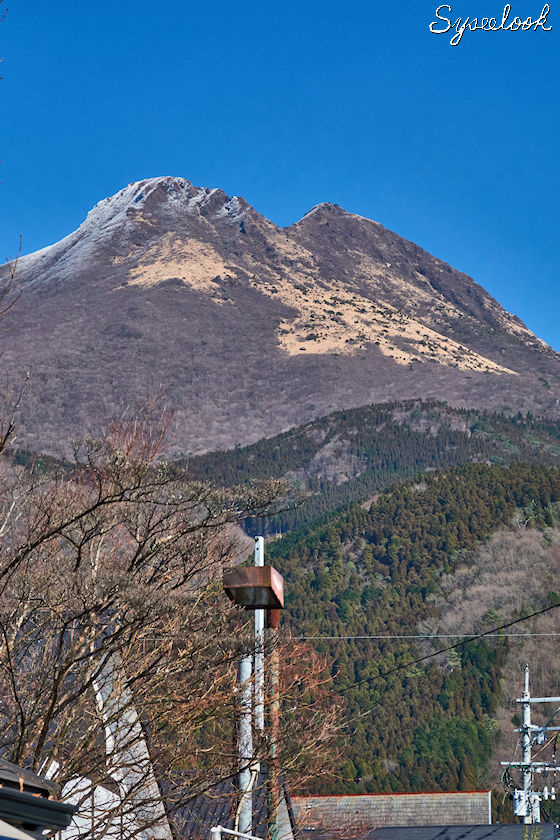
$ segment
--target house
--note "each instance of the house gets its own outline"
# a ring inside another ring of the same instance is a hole
[[[76,809],[70,804],[56,801],[54,797],[58,794],[58,786],[47,779],[22,768],[0,757],[0,838],[11,838],[11,840],[30,840],[30,838],[42,838],[44,831],[61,831],[69,825]]]
[[[550,840],[557,840],[556,827],[552,824],[529,826],[520,824],[508,825],[491,825],[491,793],[488,791],[308,796],[292,796],[292,807],[298,829],[297,840],[412,840],[505,840]]]
[[[296,821],[299,828],[310,830],[322,830],[335,826],[351,837],[362,836],[365,831],[390,826],[469,825],[491,825],[491,791],[485,791],[340,795],[306,796],[292,796],[292,804]]]
[[[555,840],[558,836],[556,826],[552,824],[529,825],[517,824],[513,825],[431,826],[400,827],[394,826],[375,829],[363,835],[363,840]],[[334,831],[322,834],[304,831],[298,836],[298,840],[330,840],[334,838],[340,840],[341,835]]]

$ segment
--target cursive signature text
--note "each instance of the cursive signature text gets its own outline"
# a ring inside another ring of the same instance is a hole
[[[495,17],[453,18],[452,7],[448,4],[442,4],[437,8],[435,13],[438,20],[431,23],[429,27],[430,31],[435,34],[445,34],[454,31],[449,43],[454,46],[460,43],[466,31],[527,31],[531,30],[536,31],[540,28],[549,32],[553,26],[546,26],[551,5],[545,4],[539,17],[535,18],[529,17],[523,19],[517,16],[510,20],[511,12],[511,4],[505,4],[501,20]]]

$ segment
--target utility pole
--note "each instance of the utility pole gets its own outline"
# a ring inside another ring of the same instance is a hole
[[[253,703],[251,678],[254,673],[254,721],[256,730],[262,735],[264,728],[264,609],[256,609],[254,619],[255,642],[253,658],[248,651],[244,652],[238,666],[238,682],[240,690],[240,704],[238,748],[240,767],[238,786],[240,797],[238,812],[237,829],[243,834],[251,834],[253,828],[252,823],[253,801],[252,793],[253,781],[252,774],[258,770],[254,762],[253,737]],[[255,537],[254,567],[264,567],[264,537]]]
[[[540,823],[540,801],[556,798],[555,787],[548,788],[546,784],[542,791],[533,789],[533,781],[535,774],[553,774],[553,779],[560,769],[557,764],[555,750],[551,761],[532,761],[532,744],[545,744],[547,731],[560,731],[560,727],[550,725],[560,710],[560,706],[556,709],[546,723],[542,726],[534,725],[531,720],[531,704],[540,703],[560,703],[560,697],[531,697],[529,686],[529,666],[526,664],[524,691],[523,696],[515,701],[522,705],[522,727],[513,731],[522,733],[522,760],[518,762],[500,762],[507,769],[515,767],[521,770],[523,784],[522,789],[515,789],[513,794],[514,808],[514,814],[523,818],[523,824],[529,824]]]
[[[279,695],[279,657],[277,641],[278,630],[280,626],[281,610],[272,608],[267,610],[267,637],[269,661],[268,676],[269,741],[268,760],[267,803],[267,821],[268,827],[267,836],[268,840],[279,840],[279,810],[280,796],[278,755],[279,733],[279,714],[280,710]]]
[[[278,694],[279,666],[277,644],[277,631],[280,625],[280,609],[255,609],[255,647],[254,664],[255,700],[255,726],[257,733],[263,736],[265,729],[265,670],[264,666],[265,650],[265,611],[266,613],[266,632],[269,651],[268,690],[269,726],[268,737],[269,751],[267,790],[267,820],[269,840],[278,840],[279,777],[278,770],[279,708]],[[264,537],[256,536],[255,543],[254,566],[259,567],[264,566]]]
[[[533,809],[531,801],[532,779],[531,761],[532,753],[531,748],[532,744],[531,733],[531,713],[529,683],[529,666],[526,664],[525,673],[525,680],[524,693],[521,699],[522,703],[522,759],[524,764],[522,769],[523,785],[523,801],[529,805],[525,810],[523,818],[524,825],[533,823]],[[535,822],[540,822],[540,812],[539,817]]]
[[[254,618],[255,636],[255,652],[254,657],[255,663],[254,667],[255,675],[255,728],[262,737],[264,730],[264,635],[265,613],[265,609],[256,609]],[[255,539],[254,562],[255,567],[264,567],[264,538],[258,535]]]
[[[237,815],[239,832],[246,834],[252,834],[252,812],[251,767],[253,756],[252,729],[252,691],[251,682],[252,660],[251,656],[246,650],[238,663],[238,680],[240,692],[240,704],[238,730],[238,749],[240,770],[238,776],[238,786],[240,798]]]
[[[255,541],[255,566],[239,566],[223,574],[223,587],[228,598],[244,608],[255,611],[255,638],[254,651],[255,667],[254,694],[251,684],[253,654],[245,647],[240,661],[238,676],[240,699],[238,741],[239,766],[238,781],[240,801],[237,812],[235,832],[236,836],[246,837],[252,834],[252,783],[257,767],[254,761],[253,738],[253,700],[255,708],[255,730],[264,734],[264,708],[265,704],[264,681],[264,612],[267,612],[267,639],[271,652],[271,670],[268,703],[270,711],[269,762],[269,778],[267,789],[270,840],[278,840],[278,767],[277,756],[279,709],[278,680],[279,668],[276,641],[276,632],[280,622],[280,611],[284,606],[283,578],[273,567],[264,565],[264,539],[258,536]]]

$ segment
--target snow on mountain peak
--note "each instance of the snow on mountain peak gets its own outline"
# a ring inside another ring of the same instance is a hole
[[[248,207],[247,203],[243,199],[238,196],[233,196],[232,198],[228,199],[220,209],[216,213],[216,218],[227,218],[231,220],[236,221],[243,217]]]
[[[169,176],[162,176],[132,183],[118,193],[99,202],[88,214],[86,222],[93,222],[96,228],[112,227],[117,224],[125,223],[135,211],[141,210],[149,197],[157,191],[161,193],[162,201],[178,212],[185,211],[189,214],[197,213],[214,198],[211,214],[216,219],[225,217],[236,220],[244,214],[248,206],[244,200],[236,196],[230,198],[218,188],[196,187],[187,179]],[[222,201],[214,201],[218,195],[222,197]]]
[[[322,209],[330,206],[328,202],[323,202],[313,206],[308,212],[306,212],[302,218],[302,220],[309,217],[313,215]]]
[[[186,179],[172,176],[161,176],[133,182],[115,194],[101,200],[91,209],[78,229],[58,242],[34,253],[21,258],[21,269],[27,268],[50,257],[63,262],[88,259],[92,248],[108,236],[115,234],[125,234],[133,228],[152,196],[156,200],[150,202],[149,212],[153,213],[158,206],[164,214],[197,215],[208,205],[205,216],[216,220],[237,221],[242,220],[249,206],[242,198],[235,196],[231,198],[217,188],[198,188]]]
[[[163,190],[169,200],[181,201],[190,200],[198,190],[186,179],[164,176],[133,182],[117,193],[98,202],[88,213],[84,224],[93,223],[97,228],[115,225],[126,221],[128,210],[140,210],[149,196],[159,188]]]

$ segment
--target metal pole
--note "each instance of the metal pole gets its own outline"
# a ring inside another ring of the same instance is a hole
[[[531,752],[531,711],[529,685],[529,667],[527,663],[525,671],[525,688],[522,700],[522,754],[523,768],[522,772],[523,780],[523,788],[527,811],[523,819],[524,824],[533,824],[533,813],[531,797],[532,787]]]
[[[222,834],[224,834],[232,836],[245,838],[245,840],[262,840],[262,838],[255,837],[254,835],[250,835],[234,830],[229,829],[222,826],[218,826],[210,829],[210,840],[220,840]]]
[[[255,632],[255,673],[254,677],[255,683],[255,727],[261,735],[264,733],[264,635],[265,613],[264,609],[257,609],[255,612],[254,622]],[[254,562],[255,567],[264,566],[264,540],[262,536],[257,536],[255,539]]]
[[[268,609],[267,614],[267,628],[269,663],[268,674],[269,726],[269,750],[267,796],[268,835],[269,840],[278,840],[279,834],[279,780],[278,757],[279,725],[279,657],[276,638],[278,629],[280,625],[280,609]]]
[[[238,678],[240,693],[239,738],[238,745],[240,769],[238,776],[238,783],[240,799],[238,811],[238,823],[239,831],[246,834],[252,834],[252,804],[251,781],[251,765],[253,752],[252,737],[252,707],[251,674],[252,669],[251,656],[246,654],[239,661]]]

